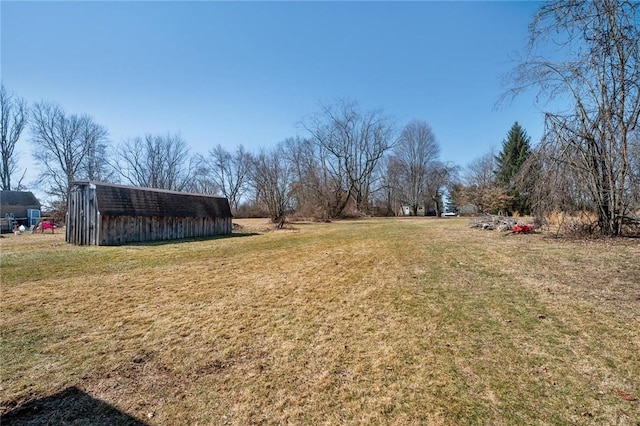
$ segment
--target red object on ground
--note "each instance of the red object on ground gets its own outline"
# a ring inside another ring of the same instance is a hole
[[[41,231],[41,233],[44,233],[44,231],[49,229],[54,233],[57,228],[57,226],[48,221],[44,221],[38,225],[36,229]]]
[[[531,225],[516,225],[512,227],[512,231],[515,233],[520,233],[527,234],[532,232],[533,228],[533,226]]]

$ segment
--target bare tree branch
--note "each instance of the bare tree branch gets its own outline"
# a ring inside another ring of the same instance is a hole
[[[28,121],[28,110],[26,102],[22,98],[16,97],[12,94],[8,93],[4,85],[0,85],[0,170],[1,188],[4,190],[11,190],[11,184],[12,176],[16,173],[18,165],[15,151],[15,147]]]
[[[31,141],[34,147],[33,156],[37,163],[45,169],[41,173],[40,178],[48,188],[49,193],[66,200],[67,192],[71,182],[77,179],[88,179],[102,176],[107,167],[106,153],[108,132],[104,127],[95,122],[93,118],[87,115],[66,114],[62,107],[56,104],[45,102],[40,102],[35,104],[32,110],[31,131],[32,136]]]
[[[123,142],[118,149],[117,161],[119,173],[124,180],[135,186],[181,191],[189,189],[192,184],[193,175],[196,169],[196,159],[189,156],[189,149],[185,141],[178,134],[156,135],[147,134],[143,137],[138,137]]]
[[[424,121],[415,120],[405,125],[393,149],[393,170],[399,173],[397,177],[398,190],[403,198],[402,202],[411,207],[413,215],[417,215],[419,206],[424,203],[425,199],[430,198],[428,185],[435,183],[429,181],[435,177],[434,170],[440,166],[438,162],[440,151],[440,147],[430,126]]]
[[[281,223],[286,213],[290,206],[293,182],[293,174],[289,162],[283,161],[284,153],[284,145],[281,143],[270,151],[263,150],[253,159],[252,180],[254,185],[258,200],[264,202],[274,223]]]
[[[633,200],[637,199],[631,190],[630,180],[633,176],[634,152],[631,148],[630,136],[637,130],[640,113],[640,4],[632,1],[604,0],[597,1],[577,0],[564,0],[542,5],[530,27],[530,40],[527,59],[511,73],[512,88],[507,93],[512,96],[532,87],[538,87],[538,99],[548,102],[560,94],[571,107],[567,110],[546,112],[546,131],[534,161],[539,170],[553,170],[551,163],[563,166],[563,173],[572,175],[570,181],[583,186],[577,191],[572,191],[566,196],[578,196],[577,202],[561,204],[584,204],[584,196],[588,193],[588,209],[597,214],[599,231],[606,235],[621,235],[624,217],[631,211],[640,208]],[[536,52],[551,40],[558,47],[560,60],[547,58]],[[538,201],[533,204],[550,207],[557,204]],[[548,191],[538,190],[533,193],[548,195]],[[539,184],[550,183],[548,179],[542,179]]]
[[[321,105],[321,111],[302,124],[303,128],[309,132],[311,139],[318,149],[318,154],[326,174],[326,181],[330,186],[331,200],[327,201],[331,208],[330,217],[344,215],[347,205],[351,202],[357,211],[365,212],[368,210],[374,172],[384,154],[392,147],[393,125],[390,119],[379,111],[361,112],[357,103],[342,100],[333,105]]]

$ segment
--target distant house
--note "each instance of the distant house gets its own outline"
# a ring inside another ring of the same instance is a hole
[[[435,204],[431,201],[427,201],[427,202],[420,204],[417,209],[417,216],[436,216],[438,215],[435,208]],[[400,216],[413,216],[413,210],[411,206],[407,205],[402,205],[397,215]]]
[[[228,200],[224,198],[195,194],[146,188],[142,188],[88,181],[79,181],[72,184],[69,197],[66,232],[66,242],[78,245],[118,245],[126,243],[213,236],[230,234],[232,230],[232,217]]]
[[[0,228],[2,232],[11,232],[14,225],[23,225],[27,227],[34,225],[36,220],[40,217],[41,204],[32,192],[24,191],[14,191],[2,190],[0,193],[0,219],[1,224]]]
[[[399,212],[398,216],[412,216],[413,214],[413,210],[411,206],[407,205],[402,205]],[[424,205],[419,205],[417,211],[417,216],[424,216]]]

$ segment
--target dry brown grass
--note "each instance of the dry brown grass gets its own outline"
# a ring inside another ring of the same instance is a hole
[[[337,222],[326,224],[296,223],[293,230],[264,232],[271,225],[263,220],[238,221],[244,226],[233,238],[117,247],[76,247],[65,244],[61,235],[13,235],[0,239],[2,267],[2,381],[0,413],[13,411],[31,401],[74,387],[149,424],[609,424],[640,424],[640,248],[639,240],[564,241],[536,235],[508,235],[467,229],[466,219],[405,218]]]

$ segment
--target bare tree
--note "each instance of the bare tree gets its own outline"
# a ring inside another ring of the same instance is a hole
[[[32,136],[31,141],[34,147],[33,157],[44,170],[40,173],[40,179],[45,182],[50,194],[59,197],[65,202],[67,198],[67,192],[71,182],[77,179],[91,179],[101,176],[106,167],[106,161],[104,155],[108,141],[108,132],[104,127],[95,122],[93,118],[87,115],[67,114],[59,105],[45,102],[35,103],[32,110],[31,131]]]
[[[562,0],[541,5],[530,27],[530,40],[526,59],[515,69],[511,79],[513,86],[509,93],[513,95],[532,87],[538,87],[540,103],[563,95],[569,106],[566,110],[546,112],[546,131],[538,150],[536,161],[546,164],[562,165],[564,172],[573,176],[572,181],[583,184],[585,192],[589,194],[590,208],[596,214],[599,232],[605,235],[619,235],[622,230],[623,219],[634,208],[629,188],[632,162],[630,147],[630,136],[638,127],[640,107],[640,3],[628,0]],[[546,42],[554,43],[554,50],[565,60],[555,61],[540,53]]]
[[[116,172],[110,164],[109,148],[110,148],[107,137],[107,129],[88,120],[82,128],[81,138],[87,146],[87,154],[86,159],[82,165],[80,177],[95,181],[108,182],[113,181],[116,177]]]
[[[186,190],[195,193],[222,196],[222,191],[211,175],[209,160],[203,155],[198,154],[194,156],[192,164],[192,172],[193,178]]]
[[[270,151],[263,150],[253,159],[252,181],[255,187],[255,191],[258,200],[262,201],[266,205],[272,221],[282,226],[285,215],[290,206],[292,192],[293,178],[293,174],[290,166],[288,162],[284,161],[284,147],[282,143]]]
[[[181,191],[187,190],[192,183],[195,166],[195,159],[189,156],[189,148],[181,136],[176,134],[158,135],[147,134],[143,137],[138,137],[123,142],[118,150],[117,158],[118,170],[122,178],[131,185],[145,187]]]
[[[403,190],[402,178],[403,170],[402,166],[393,155],[383,157],[382,162],[384,165],[385,173],[382,187],[384,198],[384,209],[387,214],[397,215],[400,211],[401,206],[404,204],[404,200],[407,198]]]
[[[488,187],[494,185],[495,181],[496,160],[494,152],[492,151],[475,159],[468,164],[463,175],[464,183],[468,186]]]
[[[282,144],[284,159],[289,163],[293,176],[292,201],[297,213],[303,215],[320,219],[326,219],[330,217],[332,211],[331,206],[332,192],[328,173],[322,167],[323,160],[322,152],[314,142],[310,139],[298,137],[284,139]]]
[[[632,206],[636,206],[636,210],[631,213],[636,219],[640,219],[640,128],[638,128],[633,133],[629,141],[630,173],[630,183],[628,191],[631,200],[630,203]]]
[[[22,98],[16,97],[12,94],[8,93],[4,85],[0,85],[0,153],[1,157],[0,161],[0,170],[1,188],[4,190],[12,190],[12,177],[16,172],[18,167],[17,160],[17,153],[15,153],[15,146],[28,122],[28,110],[26,102]]]
[[[446,189],[454,179],[458,171],[458,167],[452,164],[437,161],[429,165],[426,176],[425,183],[424,197],[426,198],[425,207],[431,205],[436,216],[440,217],[440,216],[443,211],[443,197]]]
[[[404,196],[403,202],[410,206],[413,216],[417,215],[418,209],[427,197],[428,183],[433,184],[436,177],[440,180],[438,171],[445,171],[438,162],[440,147],[430,126],[424,121],[414,120],[404,127],[393,150],[394,164],[399,175],[398,178],[401,192]],[[436,193],[439,189],[431,189],[432,193]]]
[[[331,209],[331,216],[344,215],[347,205],[351,202],[356,211],[364,212],[368,211],[369,195],[371,194],[374,171],[383,155],[392,147],[393,126],[390,120],[379,111],[361,112],[357,102],[340,101],[333,105],[321,105],[321,112],[302,123],[303,128],[309,132],[311,139],[318,148],[317,154],[326,175],[326,181],[330,188],[331,197],[328,201]]]
[[[462,181],[461,185],[456,185],[455,190],[456,198],[455,202],[457,205],[472,204],[482,213],[500,211],[505,211],[511,199],[504,188],[496,182],[496,157],[493,150],[469,163],[463,172]]]
[[[534,150],[533,154],[529,157],[516,177],[516,186],[520,188],[528,188],[531,202],[531,209],[536,215],[536,220],[542,224],[547,223],[547,215],[551,212],[564,213],[570,215],[581,215],[585,212],[591,211],[592,205],[589,193],[582,177],[575,173],[568,173],[563,162],[547,160],[555,154],[546,151],[549,146],[542,144]]]
[[[217,145],[215,148],[210,150],[208,154],[204,159],[204,165],[207,179],[220,191],[222,195],[228,199],[233,210],[237,211],[240,202],[242,198],[247,191],[252,163],[252,157],[241,144],[233,154],[224,149],[221,145]]]

